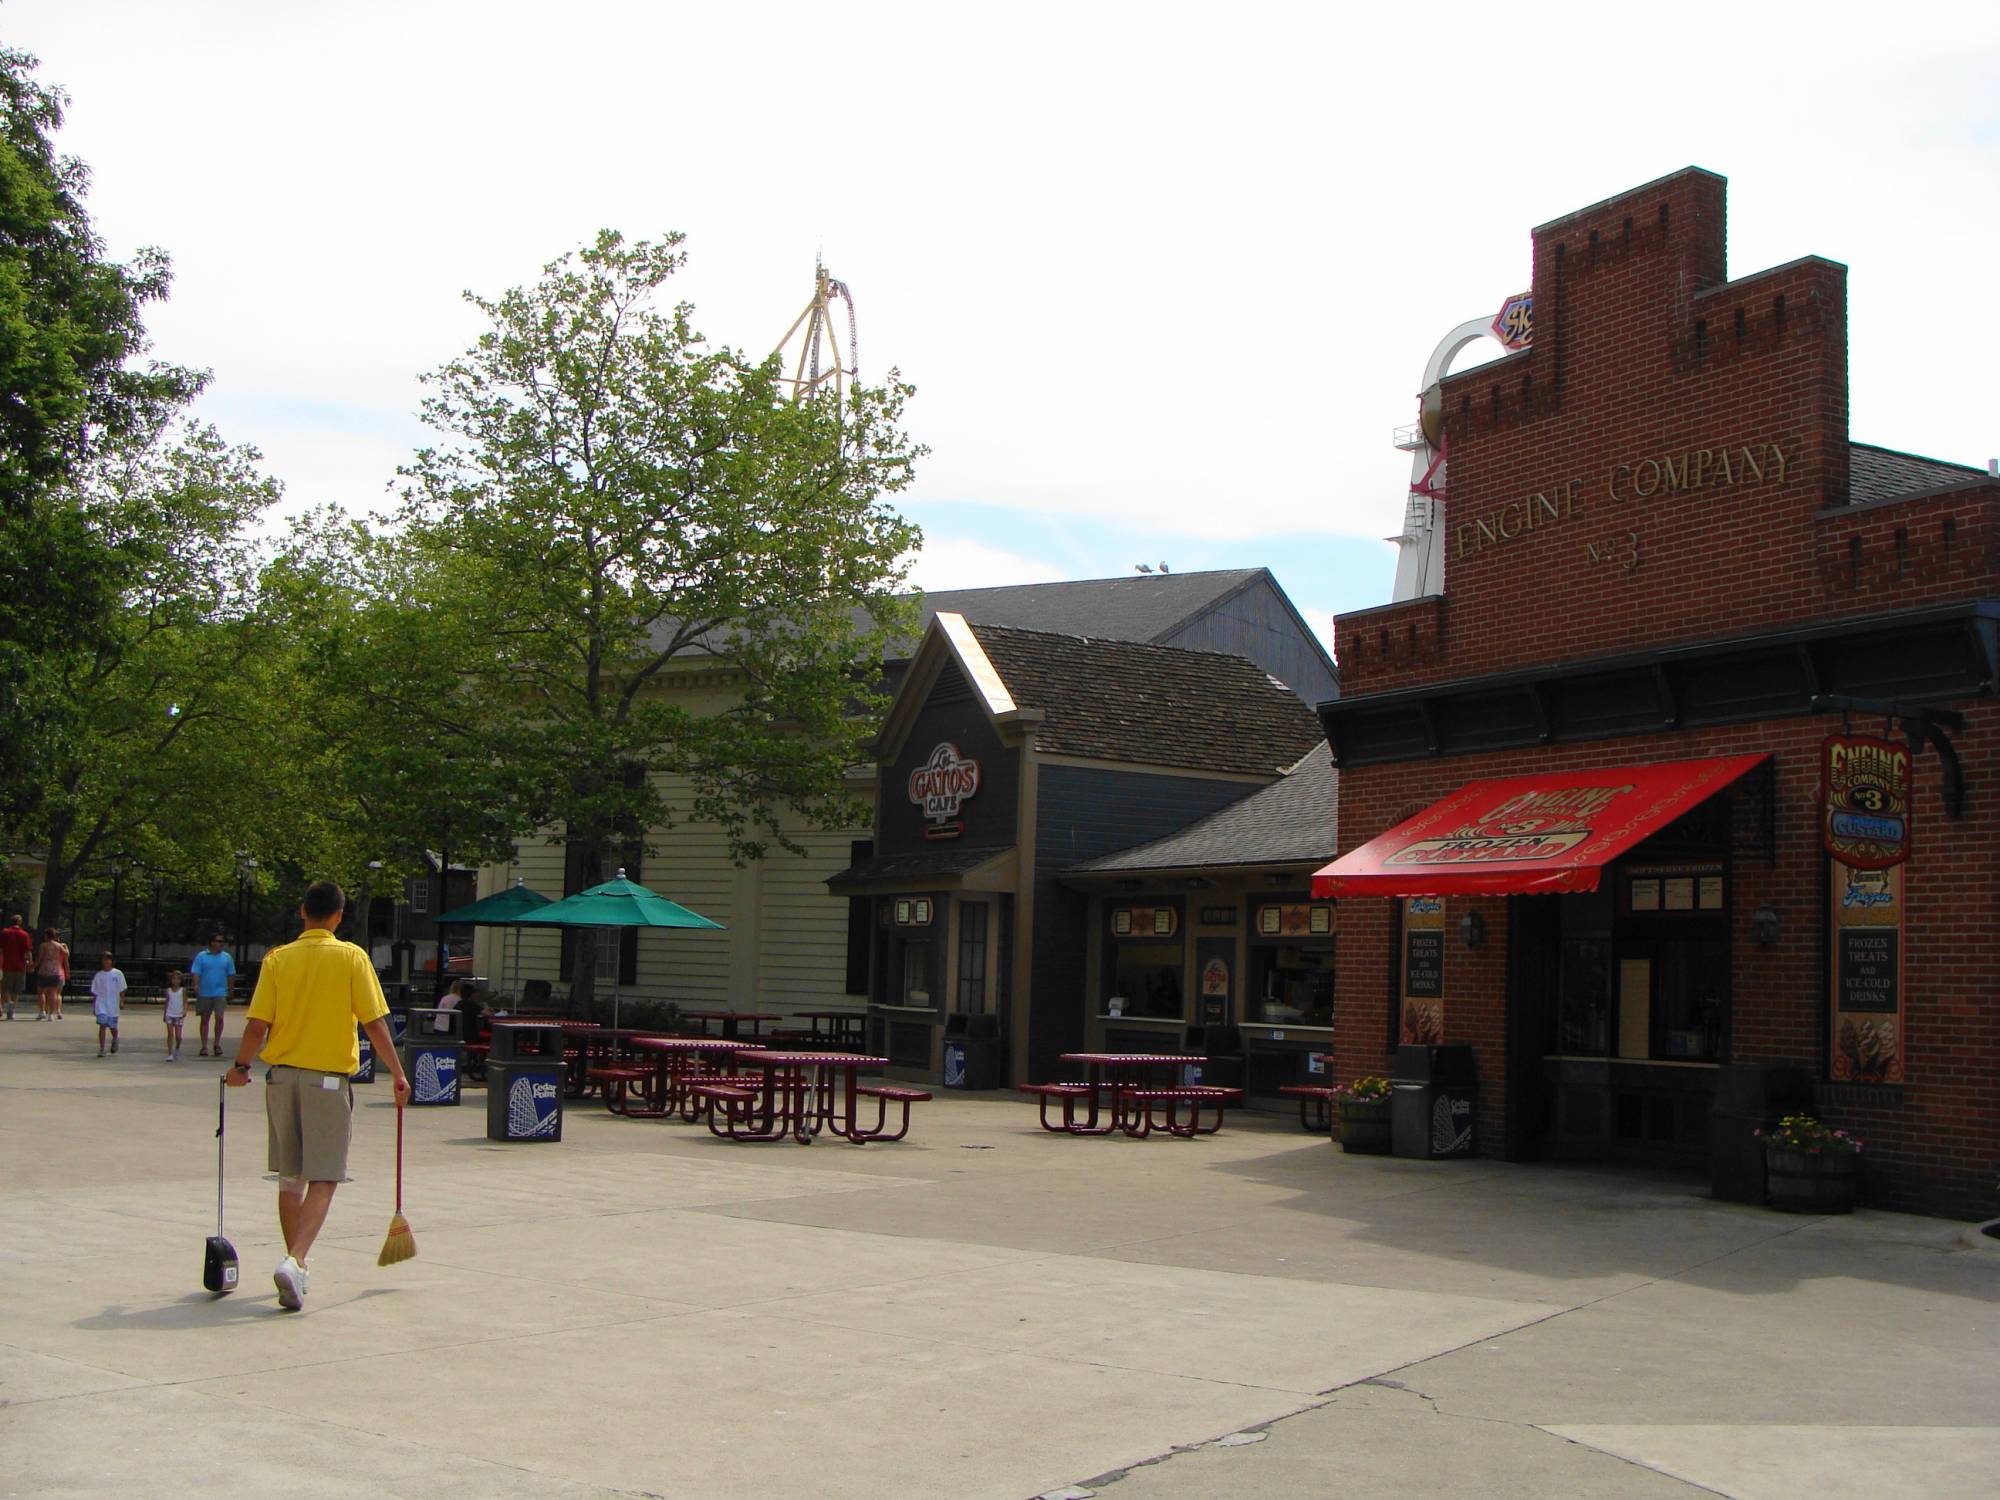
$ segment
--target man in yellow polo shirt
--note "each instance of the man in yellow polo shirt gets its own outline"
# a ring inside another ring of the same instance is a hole
[[[308,887],[299,911],[305,928],[298,940],[270,951],[263,961],[237,1060],[224,1077],[231,1088],[250,1082],[250,1059],[260,1055],[270,1069],[267,1081],[268,1168],[279,1176],[278,1212],[288,1252],[273,1275],[281,1307],[300,1311],[308,1285],[308,1256],[346,1171],[352,1112],[351,1077],[360,1062],[356,1023],[366,1028],[378,1059],[393,1071],[395,1106],[403,1108],[411,1092],[386,1021],[387,1005],[369,957],[359,948],[334,937],[344,908],[344,893],[336,883],[321,880]]]

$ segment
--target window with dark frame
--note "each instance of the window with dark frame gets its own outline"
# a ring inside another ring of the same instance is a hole
[[[962,902],[958,907],[959,923],[957,994],[957,1010],[965,1014],[984,1014],[986,1010],[986,975],[988,936],[988,906],[983,902]]]

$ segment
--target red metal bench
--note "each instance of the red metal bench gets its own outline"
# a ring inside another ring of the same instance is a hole
[[[857,1086],[856,1097],[874,1099],[878,1105],[877,1123],[873,1129],[864,1131],[858,1127],[853,1138],[857,1144],[865,1140],[897,1141],[903,1139],[909,1128],[911,1107],[914,1103],[930,1101],[933,1097],[928,1091],[896,1085]],[[886,1132],[886,1111],[891,1102],[902,1104],[900,1127],[892,1133]]]
[[[1085,1133],[1105,1133],[1110,1127],[1096,1128],[1096,1092],[1090,1085],[1079,1083],[1019,1084],[1019,1092],[1038,1097],[1041,1127],[1052,1133],[1080,1134]],[[1062,1123],[1052,1124],[1049,1118],[1049,1102],[1059,1098],[1062,1102]],[[1080,1125],[1074,1112],[1079,1099],[1091,1104],[1090,1116]]]
[[[719,1083],[702,1083],[687,1090],[688,1104],[683,1113],[691,1120],[705,1118],[711,1133],[721,1138],[732,1138],[738,1127],[747,1124],[751,1109],[761,1096],[758,1090]]]
[[[1208,1086],[1187,1086],[1157,1089],[1131,1088],[1121,1091],[1128,1105],[1125,1131],[1139,1139],[1158,1129],[1182,1138],[1214,1133],[1221,1128],[1225,1107],[1242,1102],[1242,1090]],[[1214,1114],[1213,1123],[1202,1126],[1203,1106],[1212,1107]],[[1187,1105],[1186,1121],[1181,1120],[1181,1105]],[[1136,1117],[1129,1106],[1138,1106]],[[1156,1109],[1164,1113],[1156,1120]]]
[[[1338,1096],[1338,1090],[1332,1087],[1309,1085],[1282,1086],[1279,1091],[1282,1096],[1298,1098],[1299,1102],[1301,1128],[1315,1132],[1330,1132],[1333,1124],[1333,1105]]]
[[[636,1111],[631,1105],[629,1095],[633,1084],[644,1085],[652,1077],[651,1070],[639,1067],[619,1066],[600,1066],[587,1069],[586,1078],[590,1084],[602,1087],[604,1100],[609,1110],[614,1113],[629,1116],[643,1114],[656,1116],[666,1111],[652,1108]]]

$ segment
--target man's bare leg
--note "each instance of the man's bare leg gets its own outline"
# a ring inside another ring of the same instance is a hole
[[[301,1264],[305,1263],[328,1214],[338,1184],[331,1181],[317,1181],[302,1183],[292,1179],[280,1181],[279,1214],[283,1235],[290,1255]]]

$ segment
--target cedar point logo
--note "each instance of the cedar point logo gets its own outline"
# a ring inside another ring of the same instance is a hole
[[[975,794],[980,784],[980,772],[977,760],[962,757],[954,743],[942,741],[934,748],[925,764],[913,770],[908,783],[909,800],[923,808],[926,817],[941,823],[957,816],[962,802]]]

